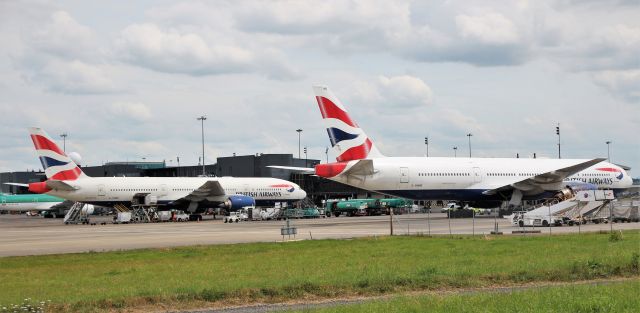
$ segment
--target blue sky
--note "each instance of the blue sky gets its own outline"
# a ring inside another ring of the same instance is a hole
[[[302,145],[308,146],[310,158],[323,158],[328,142],[310,85],[329,85],[384,154],[392,156],[425,155],[424,136],[430,136],[430,156],[453,156],[453,147],[458,147],[458,156],[468,155],[467,134],[471,131],[473,156],[492,157],[537,156],[553,158],[557,156],[555,125],[561,125],[563,157],[582,158],[607,157],[606,141],[611,141],[611,161],[633,167],[632,174],[639,177],[640,152],[640,30],[640,5],[633,1],[556,1],[206,1],[138,1],[133,3],[70,1],[20,1],[0,3],[0,108],[2,138],[0,142],[0,172],[40,168],[25,128],[38,125],[57,138],[66,131],[68,151],[79,151],[86,165],[96,165],[107,161],[156,160],[174,164],[178,155],[182,164],[197,164],[200,151],[200,125],[195,118],[205,114],[205,145],[207,164],[220,155],[265,153],[297,153],[297,128],[303,128]]]

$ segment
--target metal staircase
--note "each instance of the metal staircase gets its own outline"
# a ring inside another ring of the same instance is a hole
[[[314,202],[309,197],[305,197],[305,198],[298,201],[297,204],[298,204],[297,207],[302,208],[307,208],[314,207],[316,206]]]
[[[122,204],[116,204],[112,207],[118,212],[128,212],[131,210],[128,207]]]
[[[75,202],[67,212],[64,218],[64,223],[69,224],[88,223],[88,217],[85,210],[82,209],[87,205],[80,202]]]
[[[158,220],[157,207],[153,206],[137,205],[133,205],[131,210],[132,214],[132,220],[136,222],[144,222],[142,223],[150,222],[154,222]]]

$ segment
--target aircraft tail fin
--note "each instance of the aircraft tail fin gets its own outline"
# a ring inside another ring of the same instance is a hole
[[[365,133],[355,122],[349,115],[345,108],[337,97],[325,86],[313,86],[314,91],[318,105],[327,129],[328,135],[334,150],[338,155],[336,159],[340,162],[363,159],[384,157]]]
[[[38,156],[45,172],[46,178],[54,180],[75,180],[82,177],[87,177],[73,160],[61,149],[55,143],[45,131],[40,128],[33,127],[29,129],[30,135],[35,147]]]

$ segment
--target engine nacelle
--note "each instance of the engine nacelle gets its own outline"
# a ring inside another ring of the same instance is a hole
[[[588,183],[580,182],[567,182],[566,187],[558,191],[558,193],[554,196],[560,200],[564,200],[572,198],[575,194],[580,191],[591,190],[597,190],[598,188],[596,185]]]
[[[95,209],[94,205],[89,204],[85,204],[87,205],[84,205],[81,211],[82,214],[87,215],[91,215],[93,214]]]
[[[251,206],[255,206],[255,199],[249,196],[241,195],[232,195],[228,197],[228,198],[225,202],[220,205],[220,206],[230,210],[235,210],[243,208],[241,207]]]

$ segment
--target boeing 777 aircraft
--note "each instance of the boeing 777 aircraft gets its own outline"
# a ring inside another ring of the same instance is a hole
[[[196,178],[182,177],[89,177],[66,155],[41,128],[30,128],[31,137],[47,178],[46,182],[31,183],[27,185],[31,192],[51,195],[74,201],[109,207],[119,204],[129,206],[136,200],[143,204],[146,196],[156,196],[160,209],[178,208],[187,210],[192,214],[204,209],[218,206],[230,209],[236,209],[254,204],[267,205],[277,202],[291,202],[306,198],[306,192],[296,184],[282,179],[267,178],[201,177]]]
[[[600,187],[612,189],[627,189],[633,181],[621,167],[604,161],[606,159],[546,159],[407,157],[386,157],[380,153],[373,142],[349,115],[341,102],[325,86],[314,86],[314,92],[333,148],[337,155],[337,162],[317,165],[313,168],[306,169],[276,166],[271,167],[306,171],[319,176],[363,189],[394,196],[417,200],[454,200],[468,203],[476,207],[496,207],[504,200],[517,205],[522,199],[535,199],[549,197],[566,188],[579,189],[590,189]]]

